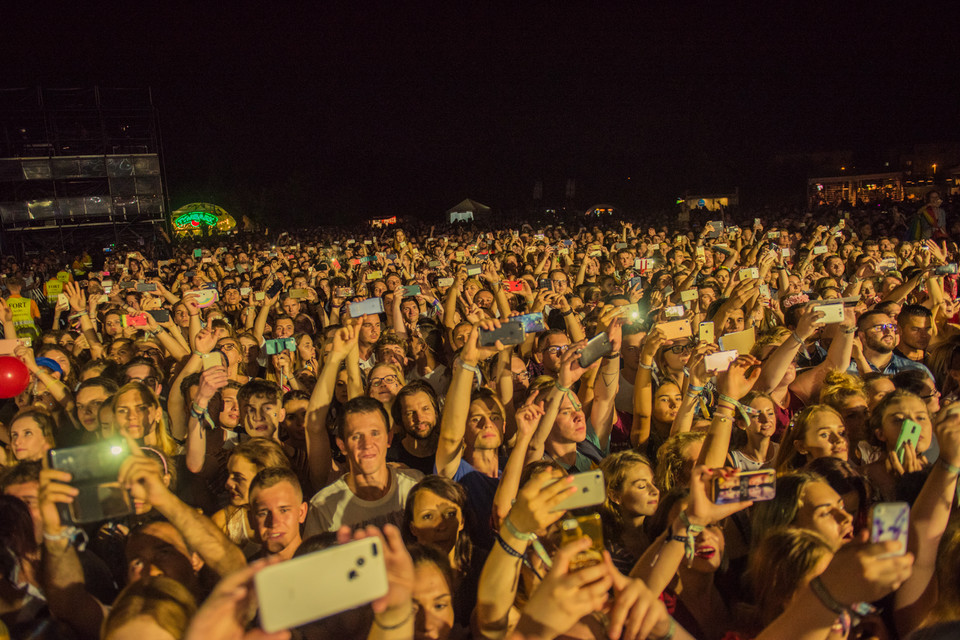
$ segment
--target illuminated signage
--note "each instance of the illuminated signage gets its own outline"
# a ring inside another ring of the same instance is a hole
[[[174,220],[174,224],[179,227],[185,227],[187,226],[198,227],[202,224],[209,226],[213,226],[217,224],[218,218],[215,214],[202,211],[192,211],[179,216]]]

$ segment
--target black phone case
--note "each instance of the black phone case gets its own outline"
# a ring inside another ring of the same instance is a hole
[[[490,331],[481,330],[478,339],[479,347],[494,346],[498,339],[504,346],[522,344],[524,337],[524,330],[521,323],[512,321],[503,324],[500,328]]]
[[[582,349],[580,355],[580,366],[584,368],[588,367],[604,356],[612,352],[612,345],[606,333],[601,333],[590,340]]]

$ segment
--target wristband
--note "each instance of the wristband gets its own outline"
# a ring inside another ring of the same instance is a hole
[[[562,393],[569,399],[575,410],[579,411],[581,407],[580,401],[570,388],[567,388],[560,385],[558,380],[555,384],[556,389]]]
[[[609,354],[602,356],[603,359],[615,359],[620,357],[621,355],[620,351],[616,351]]]
[[[573,310],[571,309],[560,313],[561,317],[566,317],[572,314],[573,312]]]
[[[393,625],[388,626],[383,624],[374,616],[373,622],[379,627],[385,631],[394,630],[398,629],[406,624],[410,621],[414,614],[415,607],[411,606],[410,610],[405,618],[399,622]]]
[[[537,535],[534,533],[525,533],[516,528],[517,527],[513,524],[508,515],[504,518],[503,522],[510,534],[517,538],[528,542],[537,539]]]
[[[847,329],[843,329],[842,332],[845,335],[853,334],[857,331],[857,327],[855,326]]]
[[[687,388],[688,392],[693,391],[699,394],[703,391],[704,387],[702,386],[698,386],[690,384],[689,384]]]
[[[688,567],[692,564],[695,554],[696,537],[703,531],[704,525],[693,525],[689,520],[685,509],[679,515],[681,521],[687,529],[686,535],[684,539],[685,548],[684,552]]]
[[[938,457],[937,463],[938,462],[952,475],[960,475],[960,467],[954,465],[945,461],[942,457]]]
[[[676,621],[673,617],[669,617],[669,625],[666,634],[654,640],[672,640],[675,636],[678,626]]]
[[[750,424],[750,415],[742,404],[737,400],[720,393],[718,396],[719,401],[730,403],[738,412],[745,423]]]
[[[651,364],[645,364],[641,362],[638,364],[638,368],[651,371],[653,370],[653,365]]]
[[[496,539],[501,548],[509,555],[522,561],[525,557],[523,553],[518,551],[505,541],[502,536],[497,533],[496,535]]]
[[[799,337],[795,331],[791,333],[789,337],[796,341],[801,348],[805,346],[805,342]]]
[[[836,600],[829,592],[818,576],[809,582],[810,588],[824,606],[831,611],[839,616],[848,615],[848,610],[846,606]]]

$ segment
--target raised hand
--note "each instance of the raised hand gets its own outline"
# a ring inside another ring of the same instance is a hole
[[[760,360],[750,355],[741,355],[733,362],[725,372],[720,372],[717,376],[717,388],[720,393],[738,401],[750,391],[760,376]],[[752,373],[746,373],[752,368]]]
[[[544,531],[563,516],[563,511],[553,509],[565,499],[576,493],[577,489],[573,484],[573,476],[565,476],[558,480],[551,472],[543,472],[531,478],[520,490],[508,516],[512,524],[522,533],[535,533]]]

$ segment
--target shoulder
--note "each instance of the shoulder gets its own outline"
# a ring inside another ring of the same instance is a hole
[[[422,479],[424,475],[421,471],[407,467],[396,467],[392,470],[397,479],[398,483],[407,485],[411,487]]]
[[[317,492],[309,501],[311,506],[319,506],[324,503],[336,498],[349,491],[344,475],[337,480]]]

